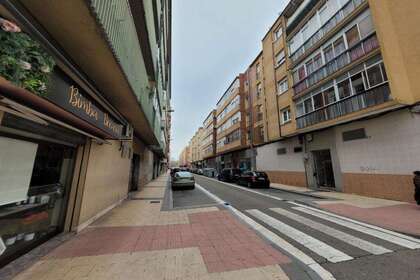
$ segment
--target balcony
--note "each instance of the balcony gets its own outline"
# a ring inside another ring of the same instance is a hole
[[[367,108],[381,104],[391,100],[389,84],[387,83],[377,87],[356,95],[351,96],[347,98],[319,109],[312,112],[296,118],[297,124],[297,128],[300,129],[307,127],[329,120],[335,119],[342,116]]]
[[[332,60],[297,83],[293,86],[296,96],[308,88],[314,85],[323,79],[327,77],[340,70],[351,63],[379,48],[379,43],[376,34],[372,34],[364,39],[354,46],[350,48]]]
[[[330,31],[340,23],[351,13],[363,3],[366,1],[364,0],[351,0],[329,20],[313,35],[307,40],[305,42],[301,47],[290,56],[292,63],[294,63],[298,60],[313,46],[318,42]]]

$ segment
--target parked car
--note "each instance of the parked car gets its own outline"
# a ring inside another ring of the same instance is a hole
[[[207,177],[214,178],[218,177],[217,176],[217,173],[216,169],[212,168],[204,168],[203,171],[203,175]]]
[[[222,169],[222,170],[218,176],[218,180],[220,181],[231,182],[237,182],[241,174],[241,170],[236,168],[224,168],[226,169]]]
[[[183,171],[178,171],[180,172],[176,172],[172,178],[172,189],[178,189],[185,188],[194,189],[195,187],[195,180],[193,174],[189,172]]]
[[[198,169],[197,172],[198,175],[203,175],[203,170],[202,169]]]
[[[243,185],[249,187],[264,187],[268,188],[270,185],[270,181],[267,174],[265,172],[255,171],[247,171],[242,173],[238,180],[238,184]]]
[[[179,168],[171,168],[170,173],[171,177],[173,177],[177,171],[178,172],[182,170]]]

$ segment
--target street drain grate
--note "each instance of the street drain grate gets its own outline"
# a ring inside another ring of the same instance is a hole
[[[157,200],[153,200],[149,202],[152,204],[157,204],[161,202]]]

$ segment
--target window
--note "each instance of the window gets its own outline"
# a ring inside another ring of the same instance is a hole
[[[274,39],[275,41],[281,38],[283,33],[283,29],[280,27],[276,29],[274,33]]]
[[[285,61],[285,53],[283,49],[282,51],[277,54],[275,60],[276,58],[276,67],[278,67],[284,63]]]
[[[335,102],[336,100],[335,92],[334,87],[332,87],[324,91],[324,99],[325,105],[327,105]]]
[[[296,113],[297,117],[299,117],[303,115],[304,114],[304,110],[303,103],[300,103],[296,105]]]
[[[325,3],[320,9],[318,13],[319,13],[319,16],[321,21],[321,25],[324,25],[328,20],[328,3]]]
[[[334,45],[334,48],[335,56],[337,56],[344,52],[346,48],[345,49],[344,39],[341,37],[335,41],[333,45]]]
[[[262,85],[260,82],[257,86],[257,99],[259,99],[262,93]]]
[[[291,121],[291,115],[290,108],[288,108],[281,111],[281,124],[285,124]]]
[[[315,71],[315,66],[313,60],[310,60],[310,61],[306,63],[306,68],[308,76],[309,75]]]
[[[286,148],[280,148],[278,149],[277,150],[277,155],[282,155],[287,153],[287,152]]]
[[[303,152],[303,147],[299,146],[300,147],[294,147],[294,153],[299,153]]]
[[[308,100],[307,98],[304,102],[305,113],[309,113],[313,111],[313,107],[312,100],[310,97]]]
[[[305,68],[303,64],[298,70],[298,74],[299,80],[301,80],[305,78],[306,76]]]
[[[258,80],[260,79],[261,67],[261,66],[258,62],[256,65],[256,79]]]
[[[351,81],[353,89],[353,93],[356,94],[364,92],[365,90],[363,79],[362,72],[351,77]]]
[[[367,70],[367,74],[369,85],[369,87],[373,87],[384,82],[379,64],[376,65],[368,69]]]
[[[353,46],[358,43],[360,39],[359,34],[358,28],[356,24],[355,26],[351,28],[351,29],[346,32],[346,35],[347,41],[349,48]]]
[[[364,128],[359,128],[361,129],[357,129],[343,132],[342,134],[343,142],[351,141],[361,139],[366,139],[367,137],[366,132]]]
[[[381,68],[384,79],[384,81],[388,81],[388,79],[384,64],[383,62],[381,63],[380,64]]]
[[[338,90],[339,98],[342,99],[343,99],[351,95],[350,83],[348,79],[347,79],[339,83],[338,84]]]
[[[281,94],[282,94],[288,90],[288,82],[287,78],[283,80],[278,82],[277,87],[278,93]]]
[[[313,96],[313,102],[314,104],[315,110],[323,107],[324,105],[322,93],[320,93]]]
[[[374,28],[372,19],[371,15],[370,15],[365,18],[359,23],[360,37],[363,38],[367,37],[370,34],[374,31]]]
[[[324,54],[326,62],[327,63],[335,58],[334,57],[333,49],[332,45],[324,49]]]
[[[321,54],[319,54],[315,56],[313,60],[314,61],[315,69],[319,69],[322,65],[322,58]]]

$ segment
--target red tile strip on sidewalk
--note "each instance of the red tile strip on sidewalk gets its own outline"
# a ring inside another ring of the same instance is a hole
[[[363,208],[340,203],[335,204],[323,205],[319,205],[322,208],[343,216],[362,221],[379,226],[397,231],[416,235],[420,235],[420,206],[412,204],[405,204],[373,208]]]
[[[227,211],[213,211],[211,212],[198,213],[189,215],[190,224],[125,227],[112,227],[90,228],[53,251],[47,258],[65,258],[142,251],[163,250],[192,247],[199,248],[208,272],[222,272],[269,265],[290,263],[290,259],[264,242],[255,232],[240,222]]]

